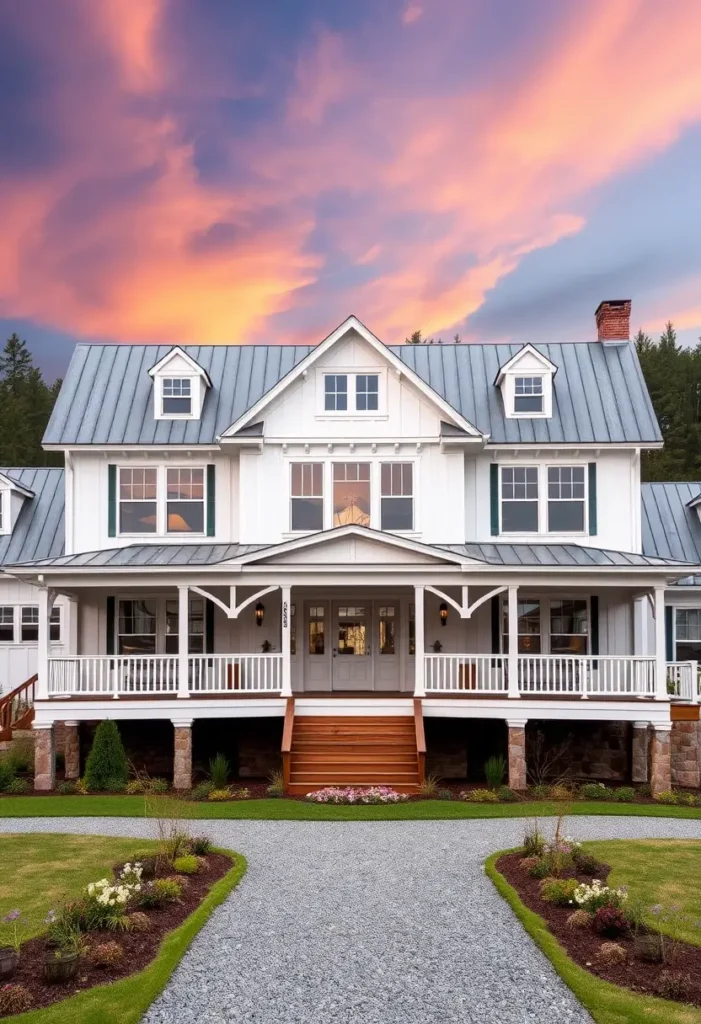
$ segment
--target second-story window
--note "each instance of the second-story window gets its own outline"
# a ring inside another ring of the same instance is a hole
[[[291,518],[291,531],[318,531],[323,529],[323,463],[291,463]]]
[[[377,411],[379,399],[379,378],[377,374],[358,374],[356,377],[356,411]]]
[[[133,534],[156,533],[158,529],[157,471],[155,467],[137,467],[133,468],[119,467],[119,533],[124,534]]]
[[[381,463],[381,530],[412,530],[414,526],[413,493],[413,465],[409,463]]]
[[[538,467],[501,467],[501,533],[537,533],[539,529],[539,508]]]
[[[585,468],[581,466],[548,467],[548,532],[575,533],[583,532],[585,528]]]
[[[352,524],[370,526],[370,463],[333,463],[333,523],[334,527]]]
[[[540,375],[530,377],[516,377],[514,384],[514,413],[543,413],[543,379]]]
[[[164,378],[162,382],[162,414],[190,416],[192,412],[192,381],[188,378]]]
[[[348,379],[346,374],[327,374],[324,378],[324,407],[325,411],[347,411],[348,407]]]
[[[172,468],[168,467],[166,485],[167,490],[166,499],[167,504],[166,511],[167,533],[204,533],[204,509],[205,505],[204,484],[204,468]]]

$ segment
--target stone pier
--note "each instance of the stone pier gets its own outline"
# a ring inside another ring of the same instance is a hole
[[[700,743],[701,735],[701,721],[676,721],[672,723],[671,738],[671,782],[682,787],[698,788],[701,783]]]
[[[526,789],[527,785],[525,722],[508,722],[508,784],[511,789],[517,791],[522,791]]]
[[[650,744],[648,722],[634,722],[632,732],[632,770],[631,777],[633,783],[647,783],[649,771],[649,748]]]
[[[192,788],[192,720],[179,720],[173,722],[174,728],[174,754],[173,785],[176,790],[188,790]]]
[[[653,797],[671,788],[671,724],[663,726],[657,724],[653,727],[651,747],[651,790]]]
[[[54,729],[52,725],[46,726],[39,726],[35,724],[33,728],[35,735],[35,764],[34,785],[35,791],[52,791],[55,786],[55,750]]]

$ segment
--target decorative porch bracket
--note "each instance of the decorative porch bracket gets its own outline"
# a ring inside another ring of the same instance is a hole
[[[217,605],[229,619],[236,619],[247,606],[273,591],[280,589],[279,585],[271,585],[255,593],[243,601],[238,605],[236,605],[236,586],[230,586],[230,605],[226,604],[218,598],[207,591],[197,586],[192,585],[189,589]]]
[[[451,605],[463,619],[469,619],[479,607],[495,596],[507,591],[507,586],[500,586],[493,589],[478,599],[470,606],[468,602],[468,586],[462,586],[462,603],[458,604],[454,599],[440,590],[427,584],[424,588]]]

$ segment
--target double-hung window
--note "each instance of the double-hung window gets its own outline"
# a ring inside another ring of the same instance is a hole
[[[530,376],[528,377],[516,377],[514,383],[514,413],[543,413],[543,378],[539,376]]]
[[[14,643],[14,607],[10,606],[0,607],[0,643]]]
[[[379,376],[376,374],[358,374],[356,377],[356,411],[377,411],[379,406]]]
[[[539,500],[538,467],[501,467],[501,533],[537,533],[539,529]]]
[[[119,467],[119,534],[133,534],[156,533],[158,529],[157,473],[156,467]]]
[[[518,601],[517,610],[517,616],[518,654],[541,654],[541,605],[539,600],[526,598]],[[502,600],[502,617],[503,651],[508,654],[508,634],[509,630],[508,615],[508,601]]]
[[[676,660],[701,660],[701,609],[695,608],[684,609],[678,608],[675,613],[676,641]]]
[[[166,480],[166,517],[168,533],[204,533],[205,513],[204,468],[168,468]]]
[[[548,467],[548,532],[573,533],[582,533],[585,528],[585,466],[559,466],[557,467]]]
[[[190,598],[189,603],[188,636],[188,649],[190,654],[203,654],[205,637],[204,620],[204,601],[199,598]],[[170,654],[177,654],[179,650],[179,600],[166,600],[165,613],[166,628],[165,635],[165,653]]]
[[[324,378],[324,407],[325,411],[347,411],[348,407],[348,378],[346,374],[327,374]]]
[[[120,600],[119,605],[117,637],[118,641],[118,655],[132,655],[156,653],[157,621],[157,607],[155,598],[137,600]]]
[[[395,463],[381,463],[381,530],[412,530],[414,526],[413,491],[413,465],[409,463]]]
[[[588,651],[588,603],[586,599],[550,600],[550,648],[551,654],[571,655],[586,655]]]
[[[370,463],[333,463],[333,526],[337,527],[352,524],[370,526]]]
[[[39,618],[39,610],[38,606],[26,606],[21,608],[21,630],[20,634],[22,642],[34,643],[38,642]]]
[[[290,487],[291,503],[290,518],[292,531],[319,531],[323,529],[323,463],[319,462],[312,463],[291,463]]]
[[[188,378],[163,378],[162,383],[162,414],[190,416],[192,412],[192,381]]]

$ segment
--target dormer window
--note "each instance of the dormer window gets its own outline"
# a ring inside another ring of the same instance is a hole
[[[192,412],[192,381],[188,378],[162,378],[162,411],[165,416],[174,414],[190,416]]]
[[[539,376],[530,376],[528,377],[515,377],[514,388],[514,413],[543,413],[543,378]]]

